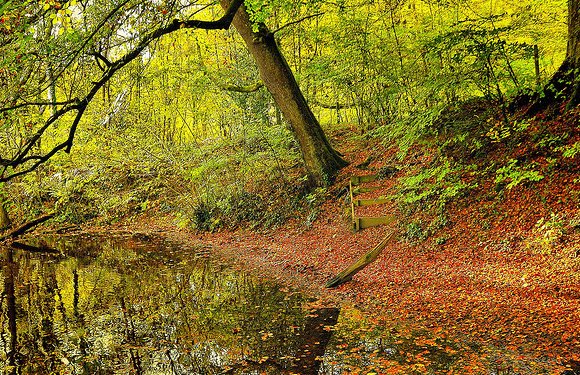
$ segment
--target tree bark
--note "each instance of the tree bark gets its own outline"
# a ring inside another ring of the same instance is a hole
[[[245,7],[241,5],[232,23],[243,39],[248,49],[256,61],[262,80],[286,119],[289,123],[299,143],[301,152],[310,182],[314,185],[319,186],[328,185],[339,170],[348,164],[332,147],[326,137],[318,121],[311,110],[287,62],[281,53],[273,35],[264,24],[260,24],[258,33],[253,31],[250,19]],[[220,0],[223,9],[228,9],[232,0]]]
[[[0,199],[0,230],[4,230],[10,227],[11,225],[11,221],[9,218],[7,211],[4,206],[4,202]]]
[[[576,106],[580,103],[580,75],[578,71],[580,68],[580,0],[568,0],[568,39],[566,59],[567,63],[571,66],[569,68],[572,73],[573,81],[572,94],[568,106],[568,110]]]
[[[568,35],[566,57],[560,67],[554,74],[549,81],[544,87],[544,96],[537,95],[518,97],[512,104],[516,107],[525,103],[531,103],[526,112],[527,116],[532,116],[553,104],[558,102],[560,97],[568,99],[567,110],[574,109],[580,102],[580,0],[568,0]]]

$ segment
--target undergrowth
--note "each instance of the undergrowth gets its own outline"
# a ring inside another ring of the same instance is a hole
[[[523,118],[517,113],[511,114],[507,120],[496,105],[487,101],[475,100],[447,109],[421,126],[421,133],[412,135],[414,139],[402,139],[398,145],[400,164],[405,166],[398,178],[397,192],[391,197],[397,201],[402,214],[404,237],[411,242],[426,240],[448,224],[447,207],[450,202],[473,202],[476,196],[488,196],[492,199],[502,201],[507,192],[533,189],[538,184],[562,172],[575,174],[574,184],[579,182],[580,130],[576,114],[566,114],[550,119],[539,116],[535,118]],[[552,219],[538,224],[537,231],[555,233]],[[552,237],[545,240],[539,247],[545,247],[553,242]],[[445,243],[445,237],[436,237],[437,243]]]
[[[176,226],[208,231],[245,227],[253,229],[265,229],[283,225],[288,219],[299,217],[308,227],[318,218],[320,206],[329,196],[326,189],[307,190],[293,140],[285,135],[274,144],[259,135],[226,142],[219,148],[208,146],[193,149],[176,147],[170,157],[162,157],[166,151],[152,158],[156,149],[131,150],[134,155],[129,159],[116,156],[95,160],[81,156],[75,160],[63,158],[55,160],[17,182],[6,184],[3,188],[5,207],[19,221],[25,221],[48,211],[54,211],[58,222],[77,224],[92,222],[111,224],[141,214],[171,216]],[[579,183],[580,131],[575,113],[550,119],[539,116],[533,119],[518,119],[514,113],[512,122],[506,123],[493,102],[473,100],[415,118],[421,125],[394,146],[392,138],[384,138],[384,129],[379,128],[358,142],[369,145],[369,137],[398,148],[397,172],[387,177],[397,179],[397,189],[391,198],[397,201],[402,215],[405,238],[413,242],[420,242],[435,235],[437,244],[445,244],[446,238],[436,233],[450,223],[447,212],[449,204],[468,200],[479,193],[500,201],[506,193],[531,188],[562,171],[576,173],[575,183]],[[349,135],[342,132],[340,140],[352,142]],[[129,142],[122,147],[130,147],[134,143]]]

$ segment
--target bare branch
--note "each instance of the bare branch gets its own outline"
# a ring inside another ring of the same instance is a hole
[[[29,106],[38,106],[42,107],[43,106],[62,105],[66,105],[74,103],[78,101],[79,100],[75,98],[75,99],[62,102],[26,102],[15,105],[10,107],[0,108],[0,113],[6,112],[17,109]]]
[[[9,233],[0,237],[0,242],[11,238],[15,238],[25,233],[36,226],[52,218],[55,214],[46,214],[32,220],[32,221],[28,222],[13,230]]]
[[[90,56],[94,56],[98,66],[99,66],[100,69],[104,71],[105,70],[112,65],[110,61],[103,55],[99,52],[95,52],[97,51],[89,53]],[[100,63],[101,62],[105,63],[105,67],[102,67]]]
[[[324,14],[324,12],[319,12],[319,13],[308,15],[299,19],[288,23],[271,32],[271,34],[275,34],[279,32],[285,28],[302,22],[308,19],[320,16]]]
[[[23,150],[18,153],[17,155],[9,165],[9,166],[16,167],[21,164],[27,161],[28,158],[25,159],[26,156],[48,128],[62,116],[70,111],[75,110],[80,108],[81,102],[76,102],[76,103],[63,107],[50,117],[46,122],[32,137],[28,139]],[[4,181],[0,177],[0,182]]]

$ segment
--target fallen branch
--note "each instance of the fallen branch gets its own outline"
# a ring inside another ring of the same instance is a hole
[[[354,263],[336,276],[327,282],[325,285],[326,288],[333,288],[338,286],[346,282],[351,280],[354,275],[364,268],[369,264],[376,260],[378,256],[386,247],[388,243],[394,236],[396,232],[394,231],[389,234],[374,248],[366,254],[360,258]]]
[[[250,93],[255,92],[265,86],[262,82],[258,82],[244,86],[240,86],[231,84],[223,84],[217,83],[218,87],[223,90],[227,91],[243,93]]]
[[[15,238],[25,233],[31,229],[44,222],[52,218],[55,214],[46,214],[35,219],[29,222],[24,224],[5,235],[0,238],[0,242],[8,239]]]
[[[23,243],[21,242],[15,241],[10,244],[10,246],[16,249],[37,253],[43,253],[60,254],[60,251],[56,249],[52,248],[45,244],[41,244],[40,246],[36,246]]]
[[[338,103],[338,102],[333,104],[323,103],[315,99],[310,100],[313,104],[322,108],[329,109],[333,109],[337,110],[353,108],[357,106],[357,103]]]

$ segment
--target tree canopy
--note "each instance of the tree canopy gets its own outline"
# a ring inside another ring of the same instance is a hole
[[[71,178],[71,166],[82,186],[110,168],[136,168],[158,176],[169,171],[185,180],[182,193],[201,201],[216,197],[243,195],[257,187],[262,177],[283,185],[325,185],[345,163],[332,146],[328,136],[338,124],[347,124],[353,132],[399,144],[402,154],[419,138],[440,133],[437,120],[461,103],[479,97],[507,111],[511,97],[541,91],[566,58],[568,37],[567,8],[574,9],[575,1],[443,1],[394,0],[342,2],[310,1],[298,3],[283,0],[210,3],[191,1],[93,0],[79,1],[8,1],[1,6],[0,117],[0,181],[12,181],[15,177],[28,188],[39,182],[41,191],[50,191]],[[237,33],[227,27],[238,18]]]

